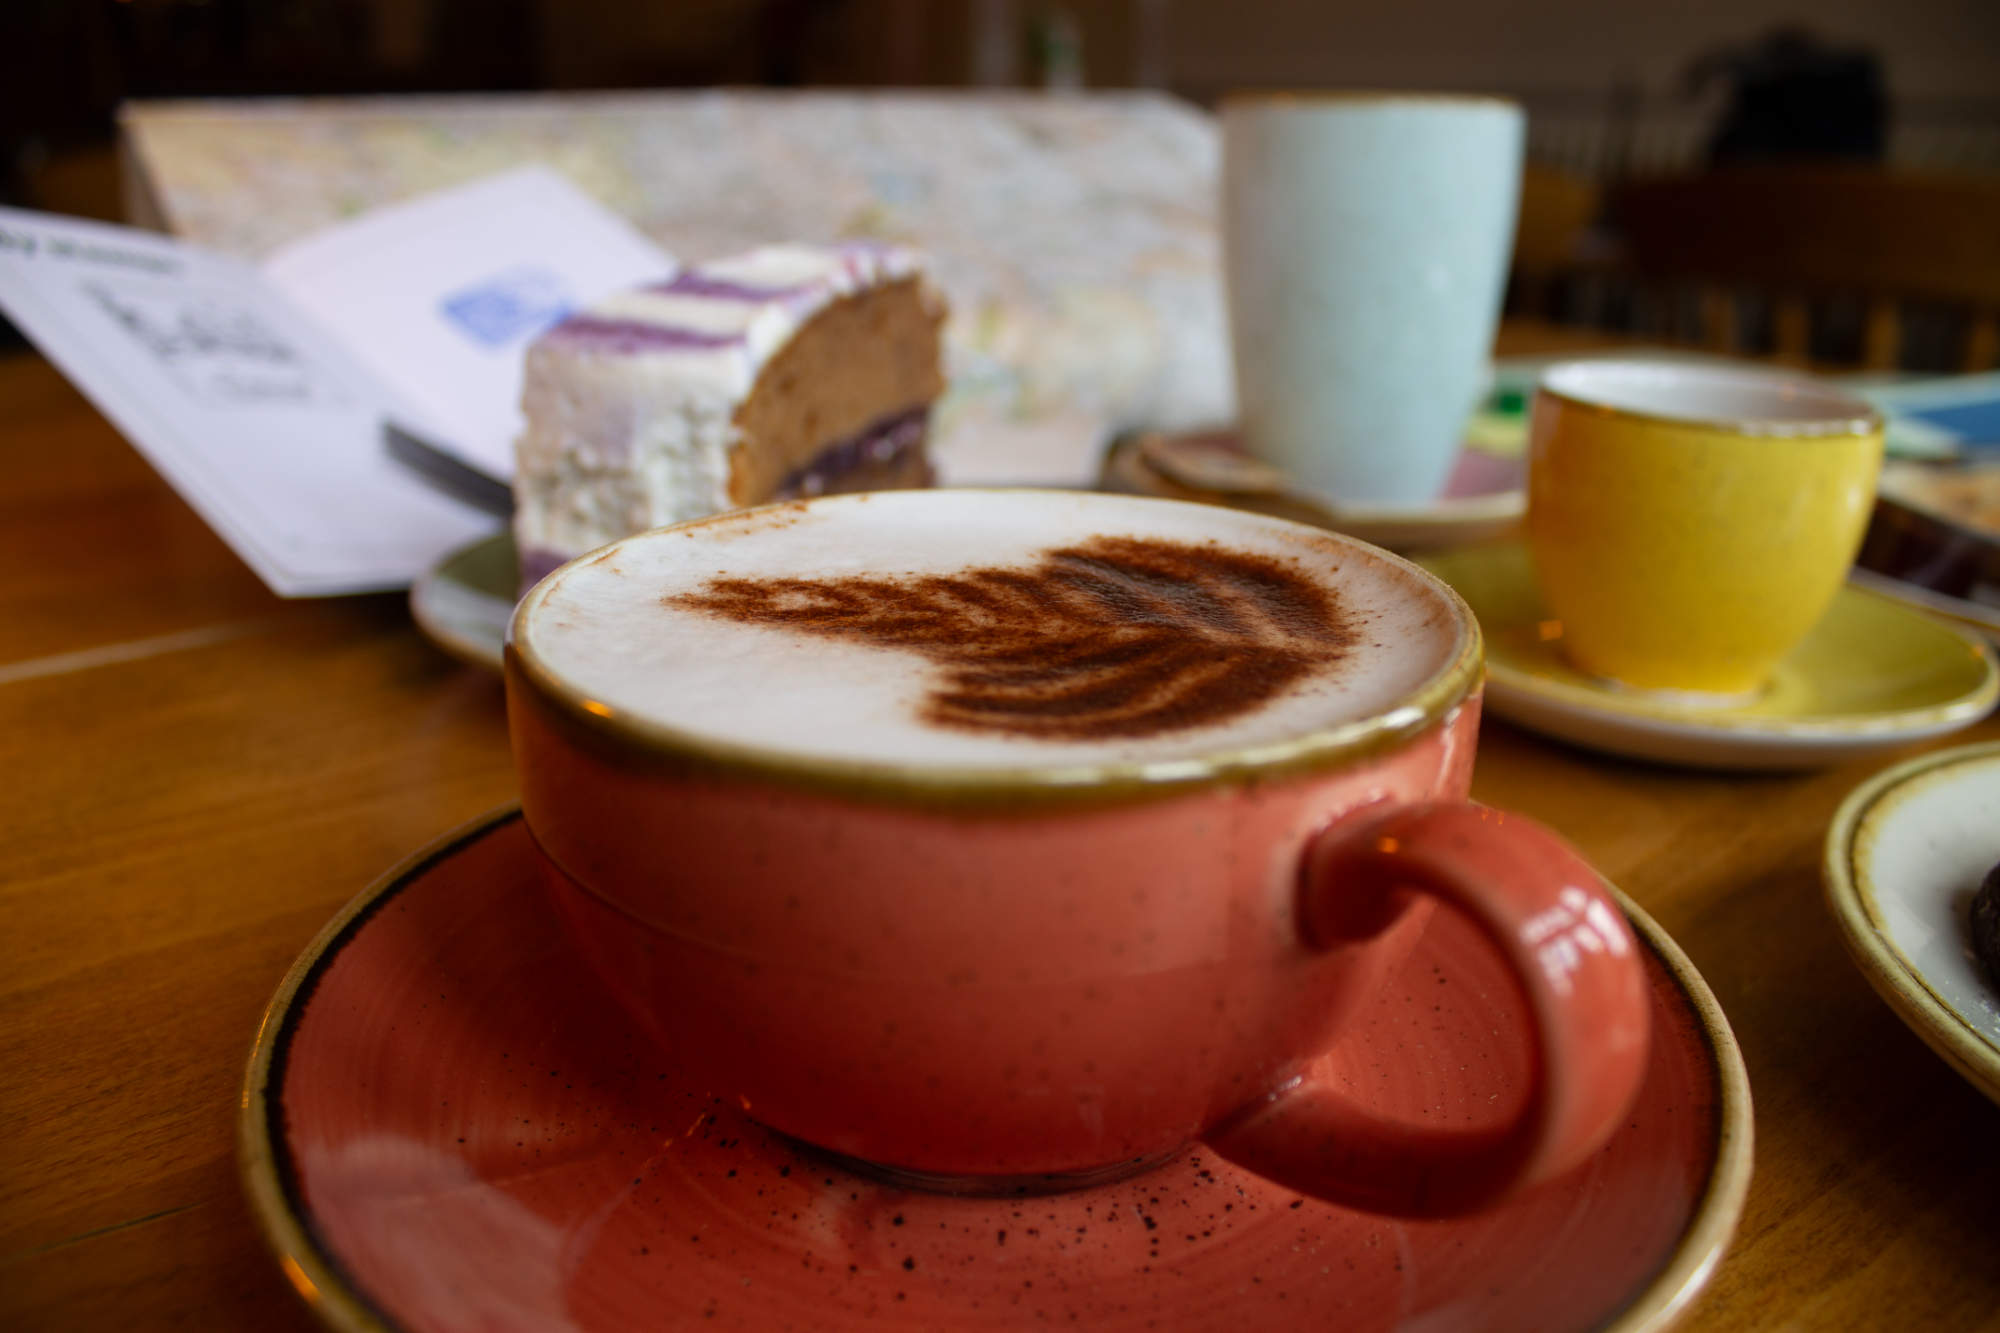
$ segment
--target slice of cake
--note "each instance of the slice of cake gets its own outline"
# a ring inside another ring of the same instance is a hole
[[[946,307],[916,251],[857,242],[833,246],[777,245],[684,270],[671,280],[603,300],[551,327],[526,352],[523,395],[526,428],[517,444],[515,533],[525,587],[565,560],[636,531],[768,501],[830,492],[919,487],[932,481],[926,445],[931,404],[945,386],[939,340]]]

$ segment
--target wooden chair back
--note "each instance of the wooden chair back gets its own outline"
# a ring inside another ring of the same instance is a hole
[[[1970,371],[2000,364],[2000,175],[1923,174],[1871,167],[1742,167],[1627,182],[1612,192],[1612,213],[1632,266],[1643,278],[1694,281],[1702,286],[1704,341],[1720,351],[1734,351],[1739,323],[1736,296],[1756,291],[1771,303],[1775,350],[1780,359],[1806,361],[1813,300],[1833,296],[1858,297],[1867,303],[1863,364],[1886,370],[1899,365],[1905,304],[1919,302],[1961,309],[1966,317],[1960,365]]]

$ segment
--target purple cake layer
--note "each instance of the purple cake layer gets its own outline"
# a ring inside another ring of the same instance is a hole
[[[744,331],[719,332],[644,321],[595,316],[585,312],[570,316],[551,328],[545,336],[559,343],[611,355],[627,355],[645,352],[712,349],[745,343]],[[784,302],[807,301],[827,288],[827,276],[790,284],[758,284],[717,277],[695,266],[640,290],[658,294],[753,305]],[[882,243],[859,240],[839,243],[831,248],[851,270],[858,257],[879,257],[896,248]]]
[[[711,277],[696,269],[685,269],[670,280],[644,289],[654,293],[758,304],[790,297],[811,290],[813,283],[786,286],[760,286]]]
[[[538,582],[573,557],[571,554],[557,552],[542,546],[519,552],[520,574],[519,591],[523,594]]]
[[[854,435],[825,447],[806,464],[784,477],[771,498],[775,501],[824,494],[835,488],[840,479],[865,467],[880,467],[894,464],[911,451],[923,448],[927,432],[929,409],[926,405],[882,420]]]

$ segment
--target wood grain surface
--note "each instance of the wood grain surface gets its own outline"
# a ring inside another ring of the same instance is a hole
[[[400,596],[286,602],[273,597],[89,405],[37,356],[0,357],[0,690],[0,920],[0,1328],[302,1330],[314,1324],[261,1245],[236,1181],[234,1136],[243,1067],[261,1011],[290,961],[344,901],[409,851],[514,795],[498,678],[448,658],[416,633]],[[1747,777],[1650,767],[1573,749],[1488,721],[1475,795],[1553,824],[1675,936],[1714,988],[1744,1049],[1756,1101],[1756,1173],[1737,1240],[1683,1326],[1695,1329],[2000,1329],[2000,1111],[1935,1057],[1867,987],[1823,908],[1818,867],[1826,824],[1849,789],[1913,750],[1805,775]],[[1562,352],[1588,344],[1588,336],[1510,326],[1503,353]],[[1993,720],[1952,741],[2000,737]]]

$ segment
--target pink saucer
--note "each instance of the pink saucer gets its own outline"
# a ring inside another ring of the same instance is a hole
[[[1407,503],[1346,500],[1293,487],[1284,473],[1251,456],[1232,429],[1180,433],[1137,431],[1121,435],[1108,446],[1100,468],[1099,489],[1232,506],[1329,528],[1393,550],[1416,550],[1463,545],[1500,536],[1517,528],[1526,508],[1525,459],[1469,444],[1461,451],[1441,493],[1427,502]]]
[[[252,1204],[289,1278],[334,1328],[486,1332],[655,1328],[1012,1328],[1054,1324],[1106,1329],[1660,1328],[1679,1314],[1713,1269],[1739,1213],[1749,1174],[1751,1108],[1739,1054],[1711,994],[1672,942],[1627,902],[1655,976],[1655,1045],[1647,1080],[1626,1129],[1579,1171],[1470,1221],[1403,1223],[1302,1200],[1193,1148],[1155,1171],[1117,1184],[1061,1195],[970,1199],[909,1192],[860,1176],[763,1128],[681,1080],[670,1054],[646,1047],[571,954],[541,889],[518,810],[484,818],[412,858],[349,905],[297,962],[273,999],[251,1059],[242,1120],[243,1167]],[[1507,1106],[1530,1053],[1495,1041],[1494,1011],[1515,1004],[1507,977],[1461,923],[1441,912],[1398,982],[1383,992],[1360,1037],[1330,1059],[1359,1096],[1387,1111],[1476,1122]]]

